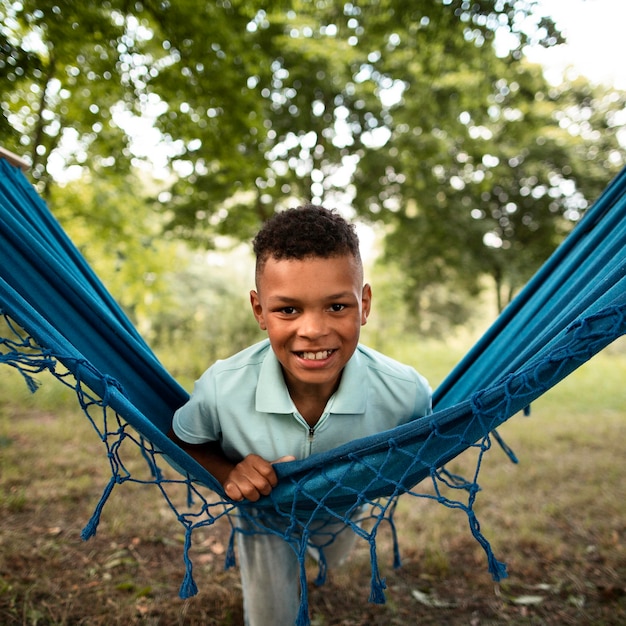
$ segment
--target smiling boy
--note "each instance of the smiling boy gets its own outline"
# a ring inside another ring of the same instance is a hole
[[[230,499],[255,501],[271,492],[277,481],[274,462],[301,459],[352,440],[386,430],[431,412],[431,391],[425,380],[413,369],[359,344],[360,330],[369,316],[372,299],[371,287],[363,282],[363,270],[355,228],[334,212],[311,204],[276,214],[260,230],[253,243],[256,259],[256,289],[250,292],[253,315],[269,338],[209,368],[197,382],[190,400],[175,413],[171,437],[208,470],[221,483]],[[294,624],[298,608],[298,561],[291,547],[279,536],[242,533],[237,534],[246,624],[253,626]],[[355,535],[344,531],[323,552],[329,566],[341,563],[352,545]]]

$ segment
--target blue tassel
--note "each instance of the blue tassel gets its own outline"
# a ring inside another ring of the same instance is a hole
[[[496,440],[502,449],[509,458],[511,462],[517,464],[519,463],[518,459],[512,449],[507,445],[499,434],[495,429],[491,434]]]
[[[35,393],[38,389],[40,385],[40,381],[37,380],[20,370],[24,378],[28,388],[31,393]]]
[[[186,599],[196,595],[198,593],[198,589],[193,577],[193,565],[189,556],[189,552],[191,547],[191,535],[192,531],[189,527],[186,532],[184,548],[184,560],[186,569],[184,578],[179,591],[179,597],[182,599]]]
[[[183,581],[180,588],[179,593],[179,597],[182,599],[187,599],[196,595],[197,595],[198,591],[196,584],[193,578],[192,572],[192,568],[191,564],[188,564]]]
[[[307,539],[304,536],[299,556],[300,570],[300,589],[301,593],[300,598],[300,604],[295,626],[309,626],[310,624],[308,600],[308,589],[307,584],[305,563]]]
[[[326,581],[327,577],[327,572],[328,568],[326,559],[323,550],[319,548],[318,574],[316,578],[314,584],[319,587],[324,585]]]
[[[87,524],[83,529],[81,533],[81,537],[85,542],[96,534],[103,508],[116,483],[115,477],[112,477],[105,488],[100,500],[97,505],[91,518]]]
[[[294,626],[309,626],[310,622],[308,614],[308,608],[305,604],[304,609],[302,603],[301,603],[297,618]]]
[[[224,569],[227,570],[231,568],[236,566],[235,549],[234,547],[235,529],[233,528],[230,535],[228,546],[225,557]]]
[[[494,581],[498,582],[504,578],[508,577],[506,566],[506,564],[497,560],[489,543],[482,533],[480,531],[480,525],[473,510],[469,510],[467,513],[471,531],[473,535],[483,548],[487,556],[488,562],[488,569]]]
[[[393,548],[393,565],[394,569],[398,569],[402,566],[402,562],[400,552],[398,535],[397,530],[393,516],[393,510],[388,519],[392,534]]]
[[[385,604],[386,600],[384,592],[386,585],[385,579],[381,579],[378,566],[375,542],[373,538],[370,541],[370,557],[372,572],[369,602],[377,604]]]
[[[302,599],[300,605],[299,610],[295,624],[295,626],[310,626],[310,621],[308,611],[308,602]]]
[[[495,556],[491,550],[489,550],[488,557],[489,571],[491,574],[494,581],[497,582],[501,581],[503,579],[508,577],[507,567],[505,563],[498,561]]]

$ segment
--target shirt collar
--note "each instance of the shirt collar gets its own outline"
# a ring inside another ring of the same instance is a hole
[[[256,392],[256,410],[265,413],[292,414],[296,410],[287,388],[280,363],[270,346],[261,365]],[[365,413],[367,402],[367,370],[362,367],[362,359],[357,349],[344,368],[338,390],[329,401],[327,406],[332,408],[332,413],[341,414],[361,414]]]
[[[332,405],[332,413],[357,414],[362,414],[366,412],[368,387],[367,374],[367,369],[363,367],[362,358],[357,348],[353,355],[344,368],[338,390],[334,395],[334,401]]]

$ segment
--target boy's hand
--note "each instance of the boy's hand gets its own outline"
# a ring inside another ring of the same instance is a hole
[[[232,500],[239,501],[245,499],[255,502],[262,496],[268,495],[277,483],[277,477],[273,467],[273,463],[292,461],[296,458],[292,456],[286,456],[271,462],[267,461],[258,455],[250,454],[233,467],[223,485],[226,493]]]
[[[229,498],[236,501],[247,499],[254,502],[264,495],[268,495],[277,483],[277,478],[272,465],[276,463],[296,460],[294,456],[285,456],[270,462],[257,455],[249,455],[236,465],[226,458],[218,442],[208,442],[201,444],[190,444],[182,440],[170,429],[168,436],[212,474],[222,485]]]

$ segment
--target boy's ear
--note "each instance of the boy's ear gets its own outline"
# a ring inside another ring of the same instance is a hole
[[[263,313],[263,310],[258,293],[252,289],[250,292],[250,300],[254,316],[258,323],[261,330],[267,330],[267,328]]]
[[[365,325],[371,309],[372,295],[372,291],[370,285],[366,283],[363,288],[362,293],[362,306],[361,321],[361,325]]]

